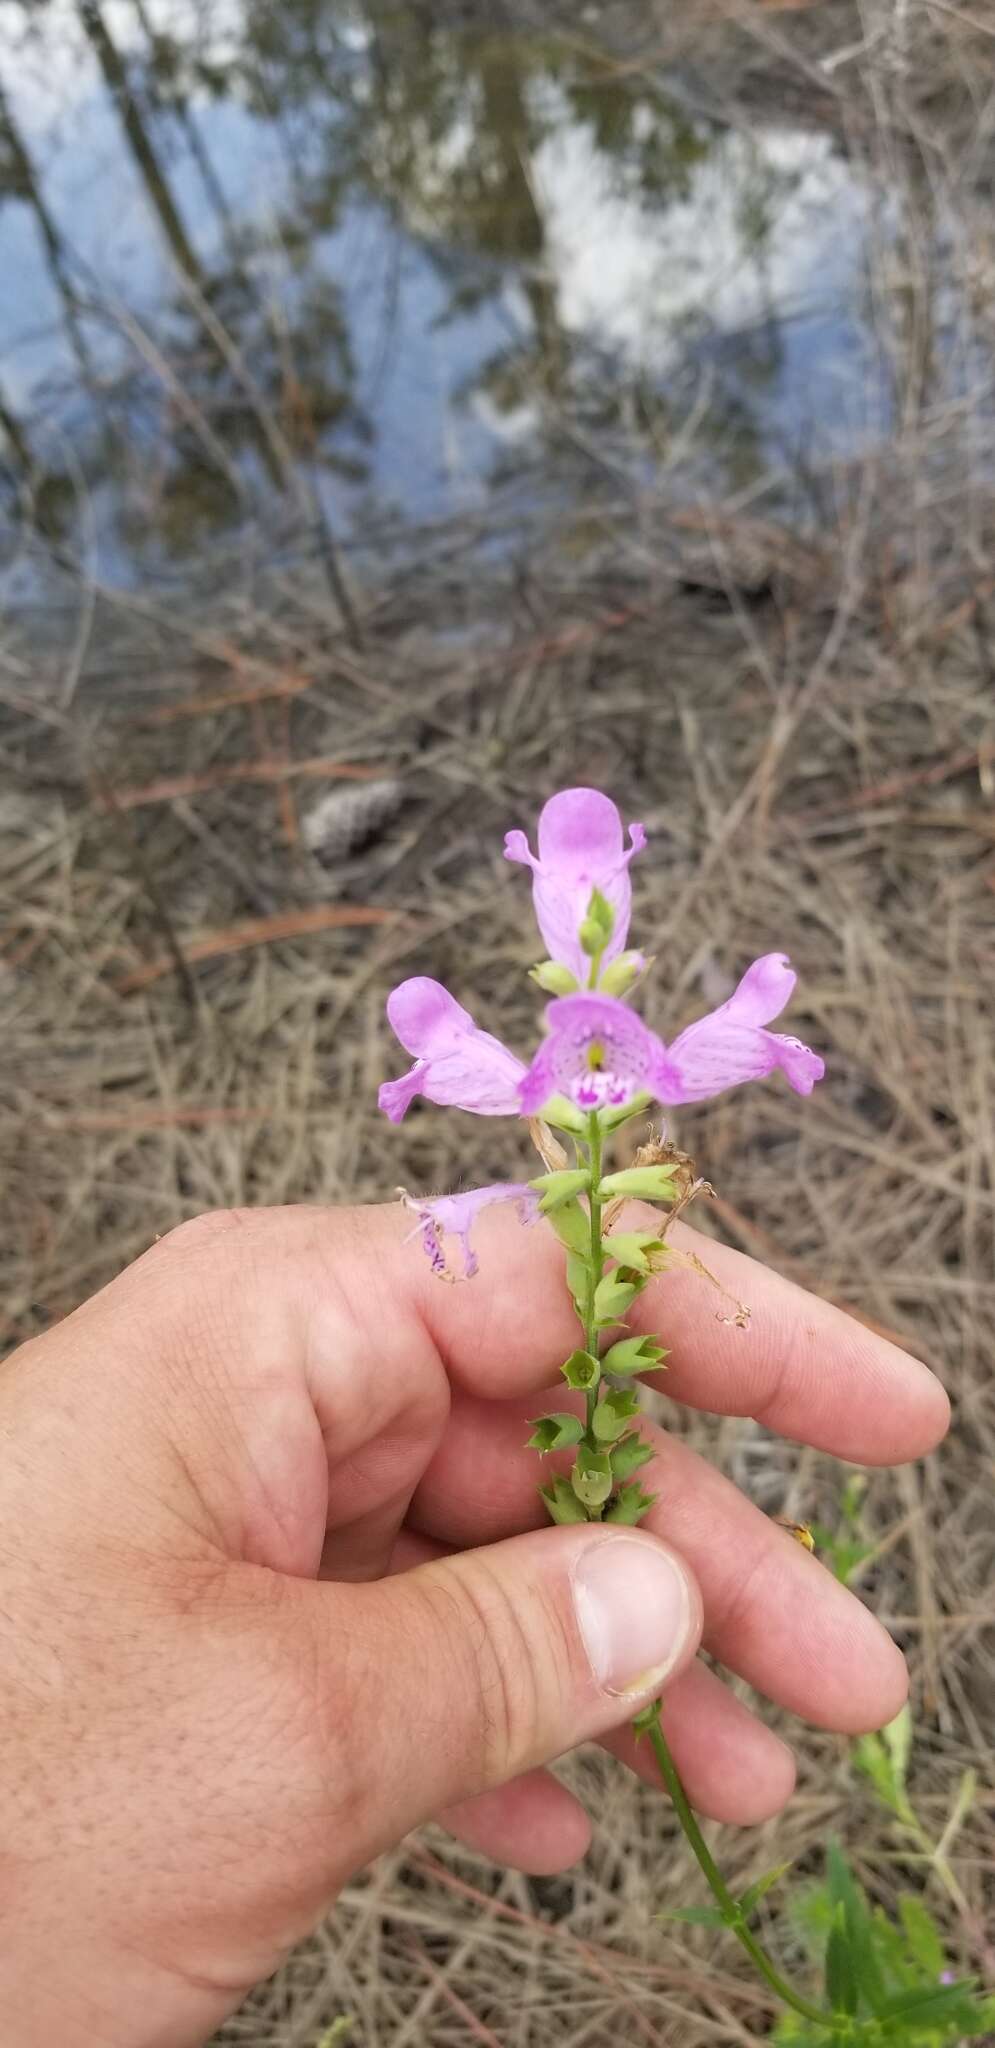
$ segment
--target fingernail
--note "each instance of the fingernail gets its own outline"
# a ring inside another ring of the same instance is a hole
[[[573,1588],[578,1625],[595,1675],[602,1688],[613,1694],[648,1691],[668,1674],[686,1644],[692,1624],[693,1606],[690,1584],[674,1557],[654,1542],[620,1538],[595,1544],[582,1555],[574,1569]]]

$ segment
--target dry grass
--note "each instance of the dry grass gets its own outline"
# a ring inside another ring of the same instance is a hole
[[[485,532],[428,535],[420,552],[361,595],[363,651],[350,646],[326,587],[302,571],[180,615],[65,583],[82,624],[70,657],[9,621],[0,651],[4,796],[0,833],[4,1320],[9,1343],[44,1328],[180,1219],[215,1203],[379,1199],[400,1179],[423,1190],[505,1173],[520,1157],[514,1129],[420,1110],[397,1132],[376,1117],[375,1084],[393,1060],[381,1018],[386,989],[416,966],[468,996],[481,1020],[524,1047],[535,1029],[522,884],[498,858],[503,829],[529,821],[551,788],[593,778],[648,825],[654,852],[637,870],[638,937],[655,954],[654,1020],[669,1031],[723,995],[753,954],[783,945],[802,971],[796,1027],[829,1055],[828,1081],[808,1105],[771,1086],[679,1114],[673,1129],[722,1194],[702,1223],[901,1335],[941,1372],[955,1403],[951,1440],[925,1467],[872,1478],[866,1519],[878,1546],[858,1583],[911,1657],[917,1731],[912,1796],[939,1833],[962,1768],[975,1764],[982,1788],[955,1851],[972,1918],[961,1924],[938,1887],[929,1892],[957,1960],[986,1965],[983,1877],[994,1858],[992,1752],[995,1144],[991,1017],[995,961],[995,493],[972,453],[978,407],[924,398],[915,341],[903,355],[909,403],[895,444],[819,481],[815,539],[749,596],[736,578],[737,545],[759,542],[738,506],[705,508],[717,592],[686,587],[666,490],[590,489],[581,569],[559,535],[535,531],[496,569]],[[364,2044],[500,2042],[500,2048],[598,2048],[618,2037],[684,2048],[765,2038],[772,2010],[733,1950],[706,1930],[661,1931],[653,1906],[699,1896],[667,1810],[614,1766],[587,1755],[568,1766],[596,1814],[596,1844],[584,1867],[554,1881],[497,1873],[440,1837],[409,1843],[350,1886],[328,1924],[218,2037],[258,2048],[310,2048],[336,2012],[353,2013]],[[761,1834],[723,1831],[723,1861],[744,1876],[791,1855],[812,1870],[829,1832],[845,1840],[872,1892],[885,1900],[910,1877],[910,1861],[837,1739],[795,1729],[801,1787],[789,1813]],[[769,1510],[832,1521],[841,1476],[829,1459],[778,1445],[751,1424],[672,1418]],[[926,151],[921,75],[882,67],[844,111],[851,128],[873,106],[873,160],[901,186],[911,132]],[[923,52],[961,32],[959,9],[913,8]],[[316,828],[310,814],[333,788],[381,796]],[[924,160],[939,177],[946,134]],[[773,522],[774,563],[790,559]]]

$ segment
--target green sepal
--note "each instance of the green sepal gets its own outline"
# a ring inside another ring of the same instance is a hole
[[[584,1433],[584,1424],[580,1417],[566,1412],[559,1412],[536,1419],[532,1434],[525,1448],[534,1449],[541,1455],[571,1447],[579,1442]]]
[[[556,997],[561,997],[578,991],[580,985],[575,975],[563,964],[549,960],[544,960],[529,970],[529,976],[544,992]]]
[[[541,1196],[540,1209],[543,1214],[549,1214],[563,1204],[589,1192],[591,1183],[590,1173],[585,1169],[563,1169],[544,1173],[530,1181],[529,1186]]]
[[[608,1452],[591,1450],[591,1446],[581,1443],[571,1474],[571,1485],[579,1501],[587,1508],[601,1507],[610,1497],[613,1485],[612,1463]]]
[[[644,956],[635,951],[623,952],[605,967],[599,978],[599,991],[616,998],[622,997],[640,979],[649,964]]]
[[[623,1486],[603,1518],[607,1522],[634,1527],[655,1503],[657,1496],[645,1493],[637,1482]]]
[[[613,1390],[599,1400],[594,1409],[591,1424],[593,1435],[599,1443],[613,1444],[624,1435],[627,1424],[638,1411],[638,1398],[632,1390]]]
[[[608,1256],[642,1274],[651,1274],[662,1270],[667,1261],[668,1249],[663,1240],[650,1233],[633,1232],[608,1236],[603,1241],[603,1250]]]
[[[631,1478],[633,1474],[650,1461],[654,1455],[653,1447],[635,1431],[622,1438],[615,1446],[612,1453],[613,1471],[617,1482],[625,1481]]]
[[[585,1317],[588,1291],[588,1262],[586,1256],[569,1249],[566,1264],[566,1276],[568,1288],[574,1301],[578,1316],[583,1321]]]
[[[634,1336],[619,1341],[610,1347],[602,1361],[603,1372],[619,1376],[658,1370],[669,1353],[650,1336]]]
[[[648,1092],[640,1092],[625,1104],[601,1109],[597,1113],[599,1125],[603,1134],[610,1134],[634,1116],[642,1113],[651,1106],[653,1098]]]
[[[659,1912],[655,1917],[660,1921],[691,1925],[721,1927],[726,1924],[722,1912],[716,1907],[692,1906]]]
[[[761,1900],[780,1880],[792,1866],[790,1859],[776,1866],[751,1884],[743,1894],[739,1902],[741,1914],[748,1920]]]
[[[599,1199],[609,1200],[621,1196],[639,1199],[669,1201],[676,1196],[676,1183],[673,1169],[665,1166],[636,1166],[615,1172],[603,1178],[597,1191]]]
[[[586,1138],[588,1131],[587,1117],[562,1094],[554,1094],[542,1107],[540,1114],[543,1122],[576,1137]]]
[[[590,1246],[591,1228],[590,1217],[577,1201],[569,1201],[562,1204],[548,1215],[548,1220],[560,1241],[571,1252],[585,1257],[585,1277],[586,1273],[586,1259]]]
[[[637,1742],[645,1736],[660,1721],[660,1702],[657,1698],[647,1704],[632,1720],[632,1726]]]
[[[608,1327],[621,1321],[633,1301],[646,1284],[646,1278],[628,1267],[616,1267],[613,1272],[603,1277],[597,1287],[594,1299],[595,1318],[599,1327]]]
[[[553,1522],[562,1525],[582,1524],[589,1519],[568,1480],[562,1477],[557,1477],[551,1484],[539,1488],[539,1493]]]
[[[584,1349],[577,1349],[569,1356],[560,1369],[568,1385],[575,1390],[587,1392],[597,1387],[601,1376],[601,1368],[598,1359]]]

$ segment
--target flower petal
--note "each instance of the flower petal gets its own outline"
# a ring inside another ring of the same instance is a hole
[[[593,890],[599,890],[614,912],[614,930],[601,958],[607,964],[625,948],[631,909],[631,887],[627,865],[634,854],[646,845],[644,828],[638,824],[630,826],[630,847],[625,849],[621,819],[615,804],[598,790],[580,787],[559,792],[547,802],[539,818],[537,859],[531,852],[525,834],[517,830],[506,835],[505,857],[532,867],[535,915],[550,957],[568,967],[582,983],[587,980],[591,965],[580,944],[579,929],[588,911]]]
[[[578,1107],[589,1110],[624,1104],[643,1091],[656,1095],[659,1070],[666,1054],[662,1043],[625,1004],[611,997],[586,992],[552,1001],[545,1011],[550,1033],[538,1051],[519,1090],[523,1115],[537,1115],[552,1095],[563,1094]]]
[[[727,1002],[683,1031],[666,1050],[659,1077],[659,1100],[671,1104],[707,1099],[744,1081],[762,1078],[781,1067],[795,1092],[808,1094],[826,1070],[821,1058],[795,1038],[762,1029],[783,1007],[794,989],[796,977],[785,955],[773,953],[755,961]]]
[[[415,1064],[404,1077],[381,1085],[378,1098],[380,1108],[393,1122],[400,1122],[418,1092],[435,1104],[466,1109],[482,1115],[519,1114],[518,1088],[526,1068],[497,1038],[476,1026],[471,1016],[442,985],[427,977],[412,977],[393,990],[387,1004],[388,1019],[405,1049],[416,1055]]]
[[[416,1228],[421,1234],[423,1247],[436,1274],[447,1279],[454,1278],[447,1264],[442,1240],[445,1235],[455,1236],[460,1243],[463,1260],[463,1278],[473,1278],[478,1269],[478,1260],[470,1241],[470,1232],[481,1209],[496,1203],[511,1202],[516,1203],[521,1223],[530,1224],[539,1217],[539,1195],[526,1183],[498,1183],[440,1198],[413,1198],[402,1192],[402,1201],[418,1218]]]

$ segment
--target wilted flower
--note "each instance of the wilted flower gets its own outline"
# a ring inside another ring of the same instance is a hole
[[[472,1279],[478,1268],[478,1260],[470,1242],[470,1233],[477,1216],[482,1209],[493,1204],[511,1202],[516,1204],[522,1224],[531,1224],[539,1216],[539,1196],[528,1184],[496,1183],[454,1195],[435,1198],[414,1198],[402,1191],[402,1201],[417,1217],[416,1231],[420,1232],[423,1248],[428,1256],[434,1273],[442,1278],[453,1278],[445,1256],[443,1238],[449,1234],[459,1240],[463,1261],[463,1278]]]

